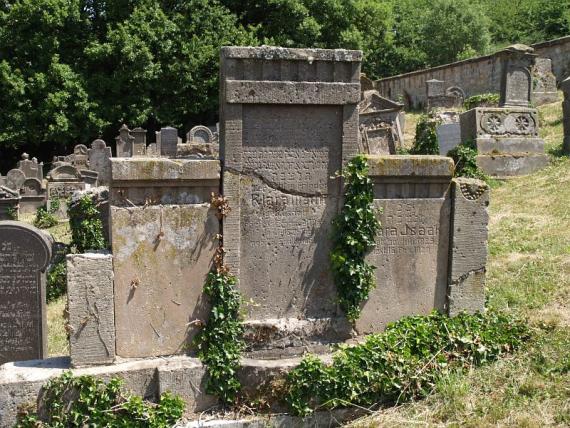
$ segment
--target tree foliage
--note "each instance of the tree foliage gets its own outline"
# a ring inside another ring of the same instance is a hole
[[[223,45],[243,45],[274,44],[282,46],[362,49],[364,53],[363,71],[373,78],[396,74],[489,52],[515,42],[531,43],[570,34],[570,0],[194,0],[1,0],[0,5],[0,145],[4,160],[23,149],[44,154],[59,154],[79,143],[88,143],[99,136],[111,142],[122,122],[145,127],[151,132],[165,124],[187,129],[198,123],[214,123],[217,114],[219,49]],[[15,158],[1,168],[12,168]]]

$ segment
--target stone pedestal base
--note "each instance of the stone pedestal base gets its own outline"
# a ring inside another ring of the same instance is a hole
[[[517,176],[529,174],[548,165],[548,158],[544,153],[544,141],[538,136],[538,117],[537,110],[523,107],[505,108],[475,108],[464,113],[460,116],[461,138],[463,142],[471,140],[475,142],[478,151],[477,162],[478,166],[488,175],[499,178]]]
[[[548,156],[544,154],[500,154],[496,155],[481,155],[477,156],[477,165],[487,174],[499,178],[505,178],[530,174],[547,166],[549,162]]]

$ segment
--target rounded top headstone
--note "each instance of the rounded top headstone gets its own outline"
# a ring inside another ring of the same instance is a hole
[[[22,160],[28,160],[29,158],[29,154],[28,154],[24,152],[21,156]]]
[[[51,260],[53,244],[53,239],[48,235],[37,228],[22,222],[14,221],[0,221],[0,241],[4,243],[14,243],[15,246],[26,250],[26,254],[32,254],[33,256],[26,260],[30,269],[44,271],[48,266]]]
[[[188,134],[187,139],[189,143],[202,144],[207,144],[212,142],[214,138],[212,131],[208,127],[201,125],[199,125],[192,128]]]
[[[81,144],[79,144],[74,147],[74,154],[86,155],[88,153],[88,149],[85,145]]]
[[[13,190],[19,190],[23,184],[26,178],[25,173],[19,169],[11,169],[6,175],[7,186]]]
[[[94,149],[102,149],[106,148],[106,143],[104,140],[100,139],[95,139],[91,144],[91,148]]]

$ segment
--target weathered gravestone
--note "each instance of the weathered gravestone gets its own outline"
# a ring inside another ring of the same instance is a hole
[[[226,260],[231,272],[238,276],[240,289],[247,299],[253,299],[257,305],[249,307],[248,324],[261,326],[277,319],[292,321],[290,325],[306,323],[305,334],[313,333],[321,321],[334,321],[338,314],[329,261],[331,221],[338,211],[341,198],[341,182],[333,176],[358,150],[358,103],[360,99],[360,63],[362,54],[358,51],[307,49],[224,47],[221,53],[221,95],[220,144],[223,163],[223,188],[232,212],[224,219],[223,231]],[[338,329],[332,328],[330,334],[340,333]],[[281,323],[274,328],[288,328]]]
[[[22,170],[27,178],[36,178],[41,182],[43,179],[43,162],[39,164],[36,158],[31,159],[30,161],[28,153],[23,153],[21,157],[22,158],[18,163],[18,169]]]
[[[43,358],[47,351],[47,340],[45,290],[45,271],[51,259],[52,243],[51,239],[41,231],[31,226],[19,222],[3,221],[0,224],[0,364],[10,361],[37,359]]]
[[[48,201],[48,209],[51,209],[54,203],[58,204],[58,209],[56,213],[60,218],[67,218],[67,200],[76,190],[84,190],[86,187],[85,183],[81,174],[76,168],[68,164],[64,164],[53,169],[48,173],[47,177],[48,181],[47,185]]]
[[[36,178],[30,177],[25,180],[20,189],[21,201],[20,208],[21,206],[21,213],[26,214],[35,213],[39,207],[45,206],[47,195],[45,189],[43,188],[40,180]]]
[[[117,157],[129,157],[133,156],[133,151],[134,137],[130,133],[130,131],[126,124],[123,124],[119,131],[119,135],[115,138],[116,142],[116,149]]]
[[[146,357],[189,352],[193,335],[199,330],[199,325],[193,321],[206,318],[208,309],[202,296],[202,291],[216,248],[216,236],[219,232],[219,221],[209,203],[213,192],[219,192],[220,166],[217,160],[191,160],[134,157],[132,158],[112,158],[112,178],[110,188],[110,223],[114,278],[114,312],[116,335],[116,354],[121,357]]]
[[[403,104],[398,103],[381,96],[376,90],[362,91],[362,99],[359,104],[359,126],[362,149],[365,153],[374,154],[395,154],[397,149],[403,146],[403,134],[400,119],[403,108]]]
[[[88,150],[88,154],[90,169],[97,172],[98,174],[97,180],[99,185],[104,186],[109,186],[111,175],[111,162],[110,160],[112,156],[111,148],[106,146],[105,141],[99,139],[91,142],[91,148]]]
[[[170,158],[175,158],[177,153],[178,137],[178,132],[176,128],[170,127],[161,128],[160,137],[156,139],[160,142],[160,155]]]
[[[560,89],[564,92],[563,111],[563,121],[564,137],[563,148],[564,152],[570,154],[570,77],[567,77],[560,85]]]
[[[23,184],[26,179],[25,173],[19,169],[11,169],[6,175],[6,186],[15,191],[19,191]]]
[[[186,144],[178,144],[177,149],[177,157],[212,158],[219,158],[219,144],[216,136],[210,128],[202,125],[194,126],[187,134]]]
[[[536,57],[532,70],[533,84],[532,99],[535,106],[543,105],[543,104],[555,102],[558,100],[557,86],[556,76],[552,73],[552,59]]]
[[[522,45],[514,45],[501,52],[502,64],[502,73],[500,103],[499,107],[478,107],[463,113],[460,117],[462,141],[475,140],[478,152],[477,164],[486,174],[497,177],[507,177],[531,173],[548,165],[548,158],[544,153],[544,142],[539,136],[538,111],[529,107],[531,99],[532,81],[530,69],[536,56],[532,52],[532,48]]]

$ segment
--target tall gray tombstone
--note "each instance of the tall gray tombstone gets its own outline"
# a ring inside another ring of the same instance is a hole
[[[46,270],[51,258],[52,244],[51,239],[38,229],[20,222],[6,221],[0,221],[0,364],[11,361],[38,359],[44,358],[47,353],[46,302],[45,288]]]
[[[131,133],[134,139],[133,142],[133,156],[145,156],[146,152],[146,130],[142,129],[141,127],[137,127],[131,131]]]
[[[358,103],[360,99],[360,67],[362,55],[361,51],[308,49],[291,49],[271,47],[223,47],[221,53],[221,116],[220,120],[221,156],[223,163],[223,191],[232,209],[223,224],[223,231],[226,260],[231,272],[238,276],[241,292],[257,304],[249,308],[249,321],[276,319],[330,319],[338,316],[335,289],[331,276],[329,260],[331,221],[340,208],[342,182],[333,175],[358,152]]]
[[[176,128],[170,127],[161,128],[160,135],[160,155],[171,158],[175,158],[176,157],[178,141],[178,132]]]
[[[560,85],[560,89],[564,92],[563,111],[563,119],[564,139],[563,148],[564,152],[570,154],[570,77],[567,77]]]
[[[514,45],[507,48],[501,52],[503,68],[501,82],[500,102],[498,107],[528,107],[531,100],[532,92],[532,80],[531,69],[536,59],[537,55],[533,54],[534,49],[525,45]]]
[[[117,157],[133,157],[133,149],[134,137],[130,136],[130,131],[126,124],[123,124],[119,131],[119,135],[115,138],[116,142],[116,149]]]
[[[90,169],[98,173],[98,184],[104,186],[109,186],[111,175],[111,159],[112,155],[111,148],[106,146],[105,140],[97,139],[91,143],[91,147],[88,152]]]

